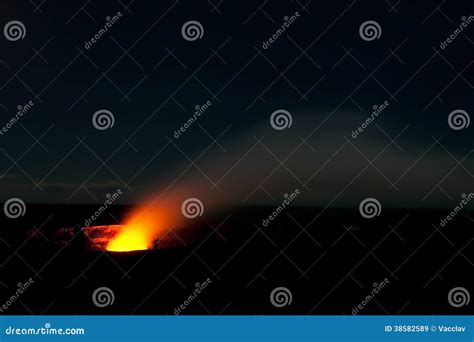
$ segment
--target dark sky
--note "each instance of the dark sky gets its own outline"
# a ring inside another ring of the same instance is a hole
[[[474,21],[443,51],[439,45],[461,25],[462,17],[473,14],[472,1],[456,1],[455,5],[442,1],[44,1],[40,6],[38,2],[7,0],[0,5],[0,22],[2,28],[12,20],[22,21],[27,35],[17,42],[0,35],[0,127],[14,117],[16,107],[33,100],[34,106],[0,138],[0,187],[2,200],[18,196],[27,202],[82,203],[103,201],[104,195],[120,187],[126,192],[121,203],[138,201],[144,195],[163,190],[191,165],[184,178],[221,186],[222,189],[259,189],[245,203],[279,202],[282,195],[298,187],[306,191],[299,200],[301,205],[319,205],[331,202],[340,193],[333,205],[355,204],[361,197],[378,196],[393,205],[437,206],[457,202],[461,194],[473,192],[474,164],[469,154],[473,148],[473,124],[461,130],[453,130],[448,125],[448,116],[453,110],[462,109],[472,117]],[[389,100],[390,105],[357,139],[351,139],[351,133],[369,117],[373,106]],[[211,100],[212,106],[178,140],[172,136],[193,115],[193,108]],[[292,127],[281,131],[274,130],[268,120],[277,108],[292,113]],[[102,108],[113,112],[114,127],[99,131],[91,124],[94,113]],[[360,39],[359,28],[364,21],[375,20],[381,26],[381,36],[372,42]],[[183,40],[181,26],[191,20],[199,21],[204,30],[202,38],[194,41]],[[283,25],[284,18],[298,11],[300,17],[265,51],[261,45]],[[123,15],[88,51],[84,46],[106,23],[106,18],[120,11]],[[242,203],[243,198],[228,190],[228,196]],[[384,151],[371,166],[368,162]],[[191,162],[205,151],[194,166]],[[368,165],[370,166],[357,178],[358,173]]]

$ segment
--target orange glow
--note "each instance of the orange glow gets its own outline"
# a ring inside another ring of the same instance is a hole
[[[206,203],[206,198],[202,189],[208,190],[208,183],[200,186],[194,182],[186,182],[171,191],[166,190],[156,197],[150,197],[139,205],[133,208],[131,212],[126,216],[120,228],[116,232],[116,234],[109,234],[108,240],[103,248],[108,251],[117,252],[122,252],[160,248],[168,248],[174,246],[178,246],[182,243],[182,239],[176,234],[178,230],[185,235],[185,238],[191,238],[192,233],[186,235],[181,229],[188,226],[192,219],[185,216],[182,211],[182,206],[186,199],[192,198],[194,194],[199,194],[200,200]]]
[[[140,228],[140,227],[125,226],[122,232],[119,233],[118,236],[111,240],[108,244],[106,249],[109,251],[120,252],[139,250],[145,250],[150,248],[151,243],[145,234],[141,232],[146,228],[144,227]]]
[[[140,206],[134,209],[130,215],[126,218],[125,223],[122,228],[118,233],[107,245],[106,250],[117,252],[122,252],[140,250],[145,250],[153,248],[154,241],[163,237],[168,231],[169,224],[172,222],[170,214],[164,215],[165,209],[162,207],[159,208],[153,205],[154,206]]]

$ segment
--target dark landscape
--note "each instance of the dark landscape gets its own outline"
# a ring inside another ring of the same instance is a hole
[[[171,314],[192,294],[197,284],[210,278],[212,282],[181,314],[349,314],[370,293],[374,286],[387,278],[390,282],[358,314],[468,314],[468,307],[456,309],[448,305],[447,294],[452,287],[472,284],[472,274],[461,271],[470,265],[465,258],[473,253],[470,244],[473,212],[462,213],[444,229],[438,223],[449,212],[438,210],[385,209],[379,217],[372,220],[362,218],[357,209],[290,208],[266,228],[261,225],[261,220],[275,209],[270,207],[225,208],[220,215],[172,234],[177,246],[152,250],[118,253],[92,250],[77,225],[96,207],[88,205],[30,205],[26,216],[14,221],[2,218],[1,241],[10,243],[2,245],[2,294],[0,301],[5,301],[16,291],[17,283],[23,283],[31,277],[34,282],[8,310],[9,314]],[[292,291],[292,304],[281,308],[273,307],[269,298],[271,291],[278,286],[284,286]],[[92,293],[102,285],[114,290],[114,304],[100,309],[93,304]],[[115,224],[129,208],[125,206],[114,206],[98,224]],[[60,229],[72,226],[75,235],[67,237]]]

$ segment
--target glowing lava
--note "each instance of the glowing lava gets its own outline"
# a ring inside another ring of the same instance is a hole
[[[162,207],[158,208],[154,206],[141,206],[133,210],[131,214],[125,221],[125,223],[115,237],[109,241],[105,250],[116,252],[122,252],[131,251],[153,249],[156,241],[165,235],[168,231],[169,224],[171,221],[171,215],[165,215],[162,213],[166,210]]]
[[[139,227],[126,225],[123,229],[123,231],[118,234],[118,236],[111,240],[108,244],[106,248],[108,251],[121,252],[131,251],[138,250],[145,250],[151,248],[152,241],[150,242],[146,235],[141,232],[145,229]]]

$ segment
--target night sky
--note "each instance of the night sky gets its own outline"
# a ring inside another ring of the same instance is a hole
[[[0,126],[6,125],[15,115],[17,107],[33,101],[34,106],[0,137],[0,172],[1,200],[17,197],[27,202],[52,203],[103,203],[105,194],[123,189],[119,203],[133,203],[184,181],[202,184],[241,205],[279,203],[283,195],[300,188],[303,194],[295,201],[300,205],[355,206],[364,197],[375,197],[389,206],[437,207],[457,205],[463,193],[473,193],[473,124],[458,131],[449,127],[448,115],[459,108],[473,118],[473,68],[474,21],[443,50],[440,46],[473,12],[472,2],[412,1],[279,1],[238,2],[224,1],[168,1],[150,2],[98,1],[84,2],[7,0],[0,3],[0,27],[16,19],[26,26],[25,39],[8,41],[2,31],[0,42]],[[276,131],[269,122],[272,113],[280,108],[291,113],[292,127]],[[98,131],[92,123],[93,114],[103,108],[114,114],[114,127]],[[382,30],[379,39],[364,41],[358,32],[362,22],[375,20]],[[191,42],[182,37],[182,25],[193,19],[203,26],[202,38]],[[177,139],[173,135],[193,114],[194,108],[210,100],[211,106]],[[371,114],[373,105],[390,104],[355,140],[351,135]],[[266,50],[262,46],[283,24],[285,18],[298,12],[299,16]],[[123,14],[88,50],[85,46],[105,25],[107,16]]]

